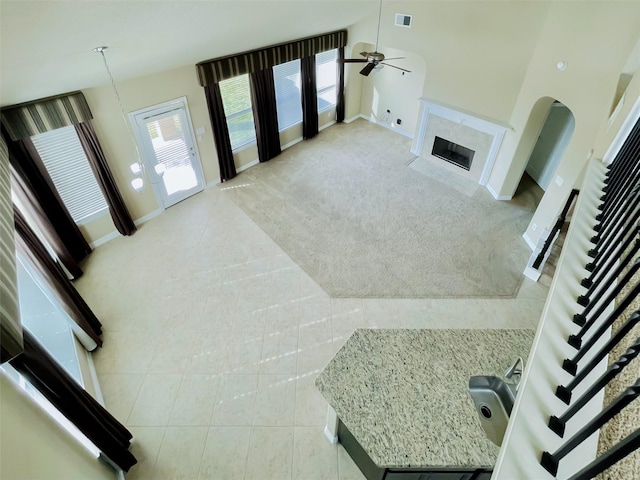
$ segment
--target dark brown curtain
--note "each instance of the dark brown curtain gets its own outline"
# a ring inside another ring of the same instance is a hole
[[[74,126],[86,155],[93,172],[109,207],[110,214],[117,229],[123,235],[131,235],[136,232],[136,227],[118,189],[103,152],[94,129],[91,123],[89,121],[76,124]]]
[[[301,58],[301,74],[303,122],[303,138],[308,139],[312,138],[318,134],[318,116],[316,74],[316,68],[315,55]]]
[[[265,162],[281,153],[276,104],[275,87],[273,72],[272,68],[257,71],[250,74],[250,87],[258,153],[260,162]]]
[[[3,126],[2,132],[7,144],[11,170],[11,185],[13,190],[52,248],[60,261],[72,276],[76,278],[82,276],[82,271],[78,263],[90,253],[91,249],[60,198],[35,148],[29,139],[18,141],[10,141]]]
[[[214,83],[209,85],[205,86],[205,95],[209,112],[218,158],[220,173],[220,178],[222,182],[233,178],[237,175],[229,135],[220,89],[218,83]]]
[[[344,82],[344,60],[345,58],[344,47],[339,47],[338,51],[336,93],[336,123],[343,123],[345,116]]]
[[[128,449],[133,435],[88,393],[78,385],[76,381],[56,363],[54,359],[45,351],[31,334],[24,330],[24,351],[9,362],[19,372],[99,449],[106,457],[125,471],[129,469],[138,462]]]
[[[53,260],[44,246],[27,223],[22,215],[14,206],[14,218],[16,230],[16,247],[20,252],[49,285],[59,301],[60,305],[69,315],[71,319],[95,341],[98,346],[102,346],[101,333],[101,323],[77,291],[59,264]]]
[[[19,307],[14,233],[15,231],[13,215],[13,205],[11,197],[9,161],[7,148],[5,140],[0,135],[0,363],[6,362],[21,352],[23,348],[22,329]]]

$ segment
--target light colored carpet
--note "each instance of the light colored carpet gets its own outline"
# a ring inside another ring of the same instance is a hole
[[[498,202],[482,187],[470,197],[406,166],[413,160],[408,139],[362,119],[349,124],[339,124],[325,130],[312,140],[299,143],[271,161],[253,167],[219,186],[228,195],[315,280],[333,297],[423,298],[450,297],[514,297],[518,291],[529,250],[521,236],[530,220],[541,193],[539,186],[531,185],[509,202]]]

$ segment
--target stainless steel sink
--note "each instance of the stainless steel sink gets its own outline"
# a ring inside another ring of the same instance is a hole
[[[515,386],[505,383],[501,378],[494,376],[472,376],[469,381],[469,391],[475,405],[483,428],[488,438],[497,445],[501,446],[515,399]]]

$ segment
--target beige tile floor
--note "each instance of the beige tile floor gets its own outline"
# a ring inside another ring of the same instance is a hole
[[[142,226],[133,237],[120,237],[96,249],[86,264],[86,274],[76,285],[104,324],[104,347],[93,355],[107,408],[132,431],[138,464],[127,474],[127,479],[364,479],[342,447],[329,444],[323,434],[326,404],[313,385],[314,379],[355,328],[533,328],[540,316],[547,289],[526,279],[516,299],[386,299],[330,298],[295,262],[215,187],[184,201]]]

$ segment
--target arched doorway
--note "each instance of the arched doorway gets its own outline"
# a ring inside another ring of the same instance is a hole
[[[524,170],[545,192],[553,179],[555,173],[573,133],[575,126],[575,120],[571,111],[562,103],[555,101],[551,106],[534,147]]]
[[[534,104],[519,144],[516,156],[528,159],[520,166],[522,174],[514,196],[517,196],[525,192],[533,193],[537,206],[544,193],[555,178],[555,174],[573,134],[575,126],[575,118],[570,109],[560,102],[550,97],[542,97]]]

